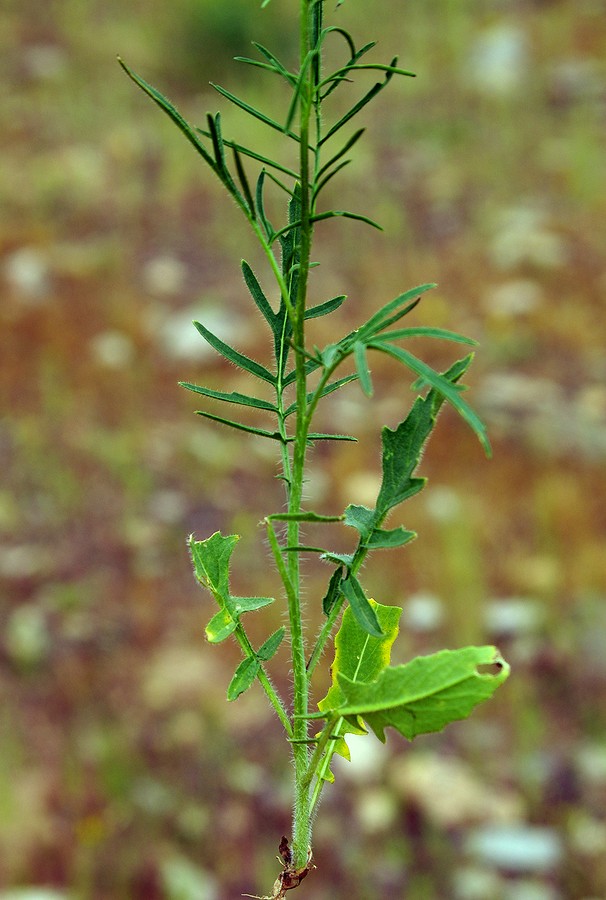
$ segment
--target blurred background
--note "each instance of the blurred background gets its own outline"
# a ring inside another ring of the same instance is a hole
[[[184,538],[238,532],[233,593],[278,592],[258,520],[283,504],[275,463],[262,442],[195,417],[199,403],[177,380],[246,391],[247,380],[210,351],[190,323],[195,317],[258,359],[268,360],[268,339],[240,279],[241,256],[264,271],[242,220],[181,134],[119,70],[117,54],[176,103],[189,120],[203,126],[206,112],[222,109],[226,133],[278,154],[276,135],[244,119],[208,86],[215,80],[279,117],[286,104],[279,82],[231,60],[258,38],[294,65],[296,3],[275,0],[261,13],[257,0],[45,0],[4,0],[0,12],[2,163],[0,170],[0,897],[36,900],[214,900],[268,890],[276,875],[277,841],[289,832],[290,768],[280,730],[256,686],[232,706],[224,698],[239,652],[205,645],[203,630],[213,606],[192,579]],[[368,132],[325,203],[366,213],[384,224],[383,235],[350,221],[318,226],[314,300],[347,293],[350,300],[335,316],[312,324],[319,344],[354,327],[382,303],[419,282],[439,282],[413,315],[414,322],[459,330],[480,340],[468,397],[488,422],[495,457],[489,462],[465,425],[445,410],[421,465],[430,485],[391,520],[420,533],[412,546],[374,557],[363,573],[371,596],[405,607],[395,660],[471,642],[496,642],[514,667],[510,681],[472,719],[410,745],[365,737],[326,792],[314,834],[317,869],[301,889],[317,900],[407,897],[464,900],[595,900],[606,895],[606,312],[606,8],[602,0],[347,1],[333,17],[359,41],[379,40],[374,62],[395,55],[419,77],[397,81],[361,116]],[[327,403],[324,422],[357,435],[359,444],[317,448],[311,458],[310,505],[323,513],[374,500],[379,476],[380,425],[398,423],[412,398],[401,371],[379,357],[372,362],[377,398],[370,404],[354,384]],[[308,622],[316,625],[328,572],[308,564]],[[280,601],[250,620],[253,636],[261,642],[284,618]],[[413,348],[436,366],[452,363],[457,347],[420,344]],[[290,689],[284,653],[271,671],[280,690]],[[328,656],[319,668],[317,699],[329,684]],[[323,539],[348,548],[352,537],[339,531]]]

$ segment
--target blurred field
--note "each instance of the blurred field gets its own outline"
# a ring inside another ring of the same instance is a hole
[[[221,900],[268,889],[275,876],[277,840],[289,830],[289,766],[280,734],[256,687],[231,707],[223,697],[238,657],[235,647],[209,648],[202,637],[211,602],[193,583],[185,550],[186,534],[241,533],[234,587],[264,594],[276,591],[257,521],[282,503],[275,462],[258,443],[195,418],[196,399],[176,386],[179,379],[240,391],[246,383],[210,353],[190,323],[198,317],[258,358],[267,358],[268,344],[240,282],[239,259],[258,260],[251,239],[186,141],[121,73],[116,53],[171,97],[194,123],[221,107],[228,135],[242,121],[207,85],[213,79],[278,111],[279,86],[230,61],[257,37],[289,58],[295,3],[275,0],[260,14],[254,1],[5,0],[0,10],[2,160],[0,183],[0,898],[47,900]],[[468,396],[488,421],[495,457],[490,463],[462,424],[446,411],[422,464],[430,486],[403,509],[403,524],[420,532],[414,545],[369,564],[364,578],[376,599],[405,606],[399,656],[477,641],[498,643],[514,668],[509,684],[474,719],[410,746],[388,739],[387,750],[368,737],[327,794],[315,830],[317,870],[304,885],[305,896],[326,899],[591,900],[606,896],[606,11],[602,0],[428,0],[424,3],[347,0],[337,15],[361,40],[379,39],[378,62],[395,55],[419,76],[393,85],[364,116],[368,131],[356,160],[342,175],[339,204],[381,220],[383,236],[353,222],[318,227],[317,300],[346,291],[350,299],[337,321],[344,332],[399,292],[425,280],[440,283],[415,314],[416,322],[461,330],[481,341]],[[315,452],[309,502],[327,512],[372,499],[376,487],[380,424],[396,424],[411,395],[387,362],[375,360],[376,404],[352,387],[326,408],[326,418],[359,437],[359,445]],[[309,567],[309,622],[317,620],[326,573]],[[256,619],[260,640],[283,619],[279,602]],[[453,360],[448,347],[427,346],[425,357],[437,365]],[[323,319],[313,339],[330,339]],[[290,680],[277,672],[274,678],[285,693]]]

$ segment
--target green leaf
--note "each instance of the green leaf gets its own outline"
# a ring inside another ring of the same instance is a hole
[[[229,345],[224,342],[203,325],[199,322],[195,321],[193,324],[201,335],[214,349],[231,362],[259,378],[273,385],[276,383],[276,377],[263,366],[245,355],[237,351]]]
[[[209,538],[199,542],[191,535],[188,542],[196,577],[213,595],[222,606],[229,594],[229,562],[235,546],[240,539],[238,535],[223,536],[220,532],[216,532]]]
[[[320,317],[328,314],[339,308],[345,300],[347,295],[341,295],[307,309],[305,312],[304,318],[307,320]]]
[[[236,392],[226,392],[218,391],[186,382],[179,382],[179,385],[191,391],[213,399],[216,399],[235,404],[249,407],[262,409],[276,413],[278,408],[273,403]]]
[[[344,520],[345,524],[356,529],[360,533],[362,541],[366,541],[370,535],[376,521],[376,511],[362,505],[351,504],[345,509],[344,516]]]
[[[478,341],[455,332],[440,328],[426,327],[421,326],[394,330],[375,336],[374,341],[393,340],[406,339],[412,337],[426,337],[446,340],[471,346],[476,346]]]
[[[227,695],[227,699],[231,701],[235,700],[251,686],[257,676],[260,666],[260,664],[256,657],[250,656],[243,660],[238,666],[228,688]]]
[[[383,81],[377,83],[338,120],[328,131],[322,138],[318,145],[320,145],[326,141],[341,128],[378,94],[388,83],[396,72],[395,67],[397,60],[395,56],[389,67],[384,67],[386,74]],[[352,67],[350,66],[343,69],[344,74]]]
[[[257,658],[268,662],[276,653],[285,635],[286,628],[281,627],[268,638],[259,649],[256,654]]]
[[[363,589],[357,578],[350,572],[346,579],[341,582],[341,591],[348,602],[355,618],[362,629],[370,635],[376,637],[381,638],[383,633],[375,611],[365,594]]]
[[[205,630],[206,636],[210,643],[220,643],[231,635],[235,630],[237,626],[237,621],[233,619],[228,609],[224,607],[212,617]]]
[[[400,607],[381,605],[370,599],[369,602],[375,613],[383,633],[382,638],[373,637],[360,627],[350,607],[346,609],[343,615],[341,626],[335,638],[335,657],[331,666],[332,684],[325,698],[319,702],[318,708],[328,716],[345,703],[345,697],[339,683],[339,675],[345,675],[355,682],[367,682],[374,681],[385,667],[389,665],[391,649],[399,630],[399,621],[402,611]],[[344,737],[347,733],[361,734],[366,732],[357,716],[337,723],[331,730],[341,738],[329,751],[329,757],[335,752],[349,760],[349,752]]]
[[[216,165],[211,155],[199,138],[195,130],[183,117],[168,99],[134,72],[119,56],[118,62],[127,74],[172,120],[204,159],[207,164],[216,172]]]
[[[271,514],[266,517],[266,521],[294,521],[303,522],[326,523],[331,523],[343,521],[343,515],[325,515],[316,513],[312,511],[304,511],[296,513],[281,513]]]
[[[228,419],[202,410],[197,410],[196,415],[209,419],[239,430],[259,436],[279,441],[283,440],[282,435],[277,431],[270,431],[241,423],[237,421]]]
[[[370,550],[379,549],[393,549],[404,545],[415,539],[417,536],[416,532],[404,529],[401,525],[395,528],[387,530],[378,528],[374,529],[369,537],[363,545]]]
[[[413,478],[412,473],[419,463],[423,447],[432,430],[435,420],[435,414],[429,397],[424,399],[419,397],[415,401],[406,419],[393,430],[386,426],[382,430],[382,481],[377,501],[376,509],[378,520],[382,521],[392,508],[422,490],[426,482],[426,478]]]
[[[509,667],[494,646],[472,647],[455,650],[444,650],[430,656],[418,657],[405,665],[385,668],[376,679],[368,683],[358,683],[344,673],[337,674],[338,684],[345,701],[338,707],[338,714],[344,717],[361,716],[380,740],[385,742],[385,728],[391,726],[410,741],[419,734],[441,731],[447,724],[467,717],[478,704],[491,697],[509,675]],[[496,673],[479,671],[481,666],[496,667]]]
[[[265,231],[268,241],[272,242],[274,238],[274,233],[273,228],[266,215],[264,205],[264,185],[267,172],[263,168],[258,177],[256,185],[256,207],[257,213]]]
[[[210,81],[211,86],[219,93],[235,105],[253,117],[259,120],[270,127],[298,142],[301,142],[297,134],[285,128],[273,119],[224,88]]]
[[[339,676],[345,676],[353,682],[373,682],[390,663],[391,648],[398,634],[402,609],[396,606],[382,605],[371,599],[368,602],[381,629],[381,636],[373,636],[360,626],[350,606],[345,610],[339,630],[335,637],[335,657],[331,666],[332,684],[325,698],[318,703],[319,709],[327,713],[339,710],[344,704],[346,699],[339,682]]]
[[[377,511],[364,506],[351,504],[345,509],[344,518],[345,524],[355,528],[360,534],[360,545],[370,550],[374,549],[393,548],[402,546],[417,537],[415,532],[406,530],[401,526],[388,530],[383,529],[375,526],[378,516]]]
[[[212,643],[219,643],[231,635],[238,627],[240,615],[266,606],[273,602],[273,598],[265,597],[233,597],[229,590],[229,566],[234,547],[239,540],[239,535],[223,536],[220,532],[216,532],[209,538],[203,541],[197,541],[191,534],[188,543],[197,580],[210,591],[220,608],[206,627],[207,638]]]
[[[341,595],[341,583],[343,571],[343,566],[339,566],[333,573],[330,579],[326,594],[323,599],[323,611],[326,616],[328,616]]]
[[[232,614],[239,617],[242,613],[247,612],[254,611],[269,605],[274,602],[274,598],[263,596],[252,596],[248,597],[230,596],[230,605]]]
[[[275,331],[275,325],[277,317],[265,295],[251,267],[246,261],[242,260],[241,266],[245,282],[254,301],[260,311],[273,331]]]
[[[350,435],[342,434],[320,433],[309,433],[306,439],[310,442],[321,440],[338,441],[342,441],[357,442],[357,438]]]
[[[363,336],[368,337],[374,336],[394,322],[405,315],[413,309],[422,294],[436,287],[436,283],[427,283],[408,290],[386,304],[369,318],[358,330],[356,334],[359,338]]]
[[[358,341],[353,346],[353,353],[360,385],[364,393],[367,397],[372,397],[373,393],[373,386],[367,360],[366,348],[362,342]]]
[[[435,391],[450,403],[476,434],[487,455],[491,456],[491,448],[484,423],[469,405],[461,396],[462,388],[438,373],[429,366],[404,349],[382,341],[369,342],[369,346],[382,351],[390,355],[401,362],[422,378],[435,389]],[[471,362],[472,354],[467,358]]]

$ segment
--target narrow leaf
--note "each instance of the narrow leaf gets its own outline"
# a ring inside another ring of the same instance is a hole
[[[298,513],[281,513],[271,514],[266,517],[267,521],[294,521],[320,523],[331,523],[343,521],[343,515],[324,515],[316,513],[312,511],[303,511]]]
[[[130,78],[167,114],[212,169],[216,172],[216,165],[211,155],[199,138],[195,130],[183,117],[168,99],[134,72],[119,56],[118,62]]]
[[[188,543],[197,580],[209,590],[219,602],[223,601],[229,596],[229,562],[235,546],[239,539],[238,535],[223,536],[220,532],[216,532],[209,538],[202,541],[195,540],[193,535],[190,536]]]
[[[360,583],[356,577],[350,572],[348,576],[341,584],[341,590],[349,604],[354,616],[361,628],[371,636],[380,638],[384,636],[378,619],[375,610],[366,596]]]
[[[320,317],[328,314],[338,309],[346,299],[348,295],[341,295],[312,307],[308,308],[305,312],[304,318],[307,320]]]
[[[255,303],[269,325],[271,329],[275,332],[276,319],[277,317],[273,310],[250,265],[243,259],[241,265],[244,280]]]
[[[351,119],[356,115],[386,86],[393,76],[394,72],[392,68],[386,72],[385,80],[377,83],[335,123],[322,138],[319,143],[320,146],[339,130]],[[397,61],[397,56],[392,62],[393,67]]]
[[[353,347],[354,358],[361,388],[367,397],[372,397],[373,393],[373,386],[367,360],[366,348],[363,342],[357,341]]]
[[[264,183],[267,172],[263,168],[258,177],[256,187],[256,207],[257,213],[265,231],[267,239],[272,242],[274,238],[274,233],[273,228],[266,215],[264,205]]]
[[[211,86],[227,99],[238,107],[263,123],[298,142],[300,142],[300,138],[293,132],[288,130],[265,114],[221,86],[211,82]]]
[[[343,566],[339,566],[333,573],[330,579],[327,590],[322,603],[324,615],[328,616],[341,595],[341,583],[343,571]]]
[[[455,332],[440,328],[422,327],[412,327],[389,331],[374,337],[373,341],[382,341],[406,339],[413,337],[427,337],[450,341],[471,346],[475,346],[479,343],[475,340]]]
[[[253,221],[256,217],[256,210],[250,186],[242,161],[241,156],[236,146],[232,146],[232,150],[237,173],[248,208],[249,213]]]
[[[274,385],[276,381],[275,376],[263,366],[245,355],[237,351],[215,335],[203,325],[196,321],[194,325],[203,338],[218,352],[235,365],[264,380]]]
[[[418,297],[424,293],[436,287],[435,283],[428,283],[413,288],[401,294],[385,305],[368,319],[358,330],[358,333],[367,336],[372,336],[383,330],[387,325],[387,320],[391,324],[412,309]],[[398,318],[390,318],[396,314]]]
[[[215,421],[233,428],[242,431],[258,436],[268,438],[273,440],[282,441],[283,438],[279,431],[270,431],[241,423],[237,421],[228,419],[202,410],[197,410],[196,415]]]
[[[218,391],[186,382],[179,382],[179,385],[193,392],[212,398],[239,405],[266,410],[276,413],[278,408],[273,403],[236,392],[226,392]]]
[[[250,688],[258,673],[260,666],[259,661],[253,656],[249,656],[243,660],[238,666],[228,688],[227,695],[228,701],[233,701]]]
[[[357,442],[357,438],[349,435],[343,434],[319,433],[309,433],[307,436],[307,440],[311,442],[320,440],[339,441]]]

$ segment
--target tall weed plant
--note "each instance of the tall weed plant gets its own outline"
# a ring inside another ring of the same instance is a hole
[[[415,472],[444,402],[450,404],[473,430],[487,455],[490,447],[484,425],[465,399],[463,378],[474,357],[469,351],[440,373],[408,349],[418,336],[469,348],[475,341],[456,332],[414,324],[402,327],[402,320],[414,313],[433,283],[418,284],[386,302],[355,329],[321,347],[310,345],[306,330],[310,320],[331,315],[348,301],[345,295],[312,299],[309,274],[314,266],[314,230],[318,222],[348,218],[364,229],[381,227],[361,211],[325,207],[326,188],[350,161],[350,155],[364,134],[357,117],[394,79],[413,76],[394,60],[373,62],[374,41],[360,43],[338,23],[338,1],[333,24],[325,24],[325,0],[300,0],[298,18],[299,65],[292,71],[273,50],[254,42],[254,56],[238,58],[243,65],[283,83],[283,108],[264,110],[220,85],[212,85],[222,99],[267,128],[298,162],[289,165],[248,145],[246,138],[224,136],[220,113],[208,114],[203,127],[191,125],[167,98],[119,60],[130,78],[167,114],[222,185],[258,242],[267,270],[257,274],[246,260],[241,261],[243,288],[267,329],[268,358],[261,363],[217,336],[203,321],[193,323],[203,342],[250,377],[250,392],[224,391],[190,383],[182,386],[212,404],[198,412],[207,422],[269,442],[275,449],[285,496],[284,509],[260,511],[274,565],[283,586],[283,598],[233,595],[230,588],[230,571],[239,536],[217,532],[206,538],[188,538],[196,578],[216,604],[205,631],[211,645],[235,639],[243,655],[227,689],[227,700],[234,701],[258,681],[282,728],[294,771],[292,833],[278,841],[281,869],[268,897],[278,900],[300,885],[313,868],[312,825],[325,786],[335,779],[330,766],[336,753],[348,759],[347,735],[373,732],[382,742],[389,726],[408,741],[466,717],[508,677],[509,667],[494,646],[471,646],[415,658],[402,666],[389,663],[402,609],[368,598],[360,572],[369,555],[407,545],[417,535],[400,524],[385,527],[395,508],[424,489],[426,480]],[[353,504],[333,514],[318,513],[303,503],[310,455],[319,443],[356,440],[351,434],[315,430],[316,414],[324,399],[336,392],[359,390],[361,402],[373,400],[373,384],[369,359],[382,353],[398,362],[417,396],[397,426],[382,428],[382,473],[378,493],[372,506]],[[287,622],[256,647],[246,628],[251,615],[276,602],[286,604]],[[339,521],[352,529],[349,553],[305,543],[305,526],[329,526]],[[324,596],[304,598],[301,557],[316,554],[327,566]],[[270,663],[284,640],[290,648],[292,696],[281,696],[270,678]],[[331,687],[318,703],[311,692],[318,662],[332,645]],[[378,80],[369,88],[360,88],[352,105],[337,103],[343,88],[370,71]],[[305,624],[304,607],[313,603],[322,609],[322,626],[313,634]],[[267,209],[276,207],[276,198],[282,198],[283,220],[271,222]],[[258,413],[258,425],[238,418],[241,409]],[[327,62],[327,50],[342,61],[333,69]]]

